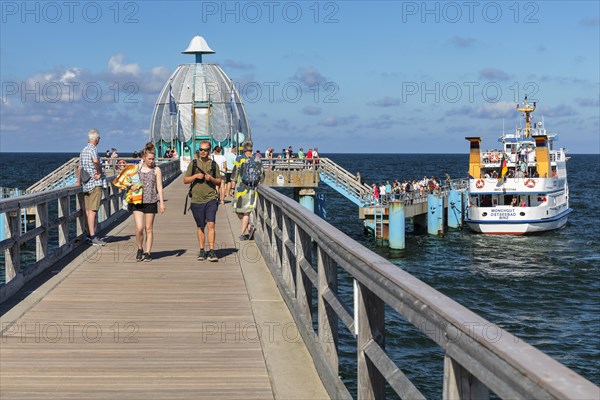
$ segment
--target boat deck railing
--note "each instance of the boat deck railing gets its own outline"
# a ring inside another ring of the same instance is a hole
[[[487,168],[499,168],[502,160],[503,154],[506,158],[508,166],[513,167],[517,165],[519,161],[519,154],[515,153],[507,153],[503,151],[499,151],[495,153],[491,151],[486,151],[481,153],[481,163]],[[566,157],[564,151],[551,151],[549,154],[549,160],[552,164],[558,161],[566,161]],[[537,167],[537,162],[535,152],[528,153],[526,162],[529,167]]]
[[[505,399],[598,399],[598,387],[543,353],[454,301],[375,253],[365,248],[297,203],[268,187],[260,186],[258,206],[255,212],[257,224],[256,241],[292,314],[331,397],[337,399],[352,398],[340,377],[340,328],[355,339],[357,359],[357,390],[359,399],[386,399],[386,384],[402,398],[425,399],[424,395],[389,356],[388,329],[395,324],[386,322],[388,312],[398,314],[439,346],[443,352],[443,399],[489,399],[491,391]]]

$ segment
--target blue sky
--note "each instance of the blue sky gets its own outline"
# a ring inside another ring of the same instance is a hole
[[[161,87],[179,64],[193,62],[193,56],[181,54],[195,34],[202,35],[217,54],[204,56],[205,62],[218,63],[238,85],[248,110],[256,148],[319,147],[321,152],[415,153],[466,153],[469,145],[464,136],[483,136],[485,147],[494,147],[502,129],[513,129],[521,120],[514,103],[526,94],[539,101],[535,120],[544,119],[547,129],[560,135],[560,144],[572,153],[600,153],[600,45],[599,6],[597,1],[474,1],[470,2],[404,1],[248,1],[244,2],[112,1],[37,2],[1,1],[0,68],[1,78],[0,151],[78,152],[85,143],[88,128],[97,127],[102,133],[101,149],[115,147],[126,152],[141,147],[147,138],[153,107]]]

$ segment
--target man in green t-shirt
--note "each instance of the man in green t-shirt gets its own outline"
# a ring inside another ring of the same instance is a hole
[[[189,184],[193,185],[191,191],[191,210],[197,226],[197,233],[200,251],[197,259],[203,261],[207,259],[212,262],[219,261],[214,252],[216,215],[218,207],[218,195],[216,189],[221,183],[221,177],[219,168],[209,156],[211,148],[210,142],[206,141],[201,141],[199,150],[196,153],[198,157],[189,165],[183,179],[184,184]],[[209,247],[208,254],[205,250],[205,239],[208,235],[208,245]],[[205,236],[205,226],[208,231]]]

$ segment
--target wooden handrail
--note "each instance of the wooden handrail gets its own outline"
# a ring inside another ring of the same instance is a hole
[[[79,162],[79,157],[75,157],[60,166],[40,180],[26,189],[26,193],[33,193],[45,190],[50,187],[57,182],[62,181],[64,182],[65,179],[76,174],[77,167]]]
[[[255,211],[256,227],[256,242],[271,271],[308,347],[317,368],[332,398],[350,398],[350,394],[338,376],[338,323],[340,319],[356,338],[358,359],[358,397],[365,399],[384,399],[386,380],[399,395],[417,399],[423,396],[386,354],[385,305],[390,307],[428,336],[445,351],[443,393],[444,399],[476,399],[489,398],[490,389],[502,398],[530,398],[567,399],[600,398],[600,388],[548,356],[462,306],[358,243],[285,196],[267,187],[259,186],[258,206]],[[338,268],[347,272],[354,280],[354,318],[349,313],[350,308],[338,296]],[[313,329],[313,314],[317,312],[318,328]],[[317,292],[317,308],[312,302],[314,288]],[[486,335],[491,326],[494,332],[493,341]]]
[[[5,214],[7,228],[7,239],[0,241],[0,251],[4,251],[5,257],[3,268],[5,272],[5,282],[0,287],[0,304],[8,299],[33,278],[84,243],[85,229],[85,216],[82,210],[83,200],[82,186],[70,186],[68,187],[0,200],[0,212]],[[115,222],[126,212],[122,206],[123,191],[110,184],[104,189],[100,207],[98,226],[99,232]],[[21,244],[36,238],[36,262],[31,265],[22,265]],[[36,207],[36,228],[22,235],[21,210]],[[163,181],[166,185],[180,173],[179,159],[159,165],[163,173]],[[50,230],[58,229],[58,245],[55,249],[49,248],[48,238]],[[58,218],[49,219],[49,211],[52,207],[57,209]],[[69,228],[72,223],[76,224],[75,235],[70,234]],[[71,210],[71,203],[75,203],[75,208]]]

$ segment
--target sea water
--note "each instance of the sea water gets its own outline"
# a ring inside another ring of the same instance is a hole
[[[395,264],[489,321],[541,350],[596,384],[600,384],[600,220],[600,155],[572,155],[567,164],[571,212],[567,225],[561,230],[530,236],[490,236],[473,233],[467,230],[447,232],[443,237],[413,233],[407,223],[406,248],[398,258],[391,258],[387,248],[376,246],[373,238],[364,235],[362,222],[358,218],[358,207],[322,182],[317,191],[326,197],[327,221],[361,244],[385,257]],[[406,179],[421,179],[424,175],[444,178],[446,172],[453,178],[467,177],[468,155],[418,154],[323,154],[354,174],[359,170],[367,184]],[[387,335],[386,348],[391,357],[428,398],[441,398],[443,350],[388,308],[386,320]],[[0,153],[0,186],[26,188],[78,154],[66,153]],[[356,359],[354,338],[340,329],[340,374],[351,389],[355,391]],[[341,297],[351,303],[351,284],[341,284]],[[0,283],[4,277],[3,258],[1,254]]]

